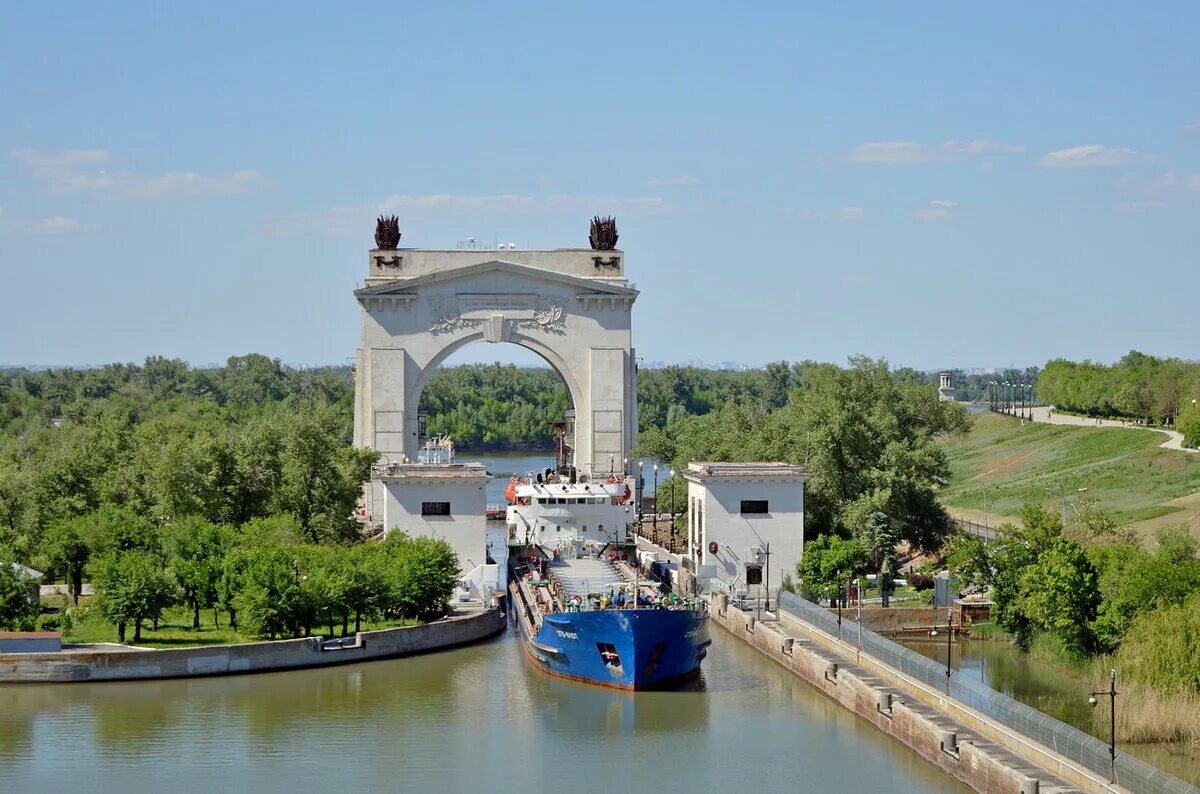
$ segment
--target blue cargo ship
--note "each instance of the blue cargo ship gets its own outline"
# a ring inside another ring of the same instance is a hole
[[[709,645],[707,606],[703,601],[679,597],[660,581],[647,577],[639,570],[634,536],[630,529],[631,490],[622,477],[596,483],[559,483],[550,474],[542,481],[532,478],[509,483],[507,517],[511,604],[527,658],[537,668],[550,674],[593,684],[634,690],[667,688],[697,676]]]

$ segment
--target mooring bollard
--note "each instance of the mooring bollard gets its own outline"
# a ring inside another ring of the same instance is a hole
[[[956,755],[958,754],[957,739],[957,735],[956,731],[943,731],[941,735],[941,749],[945,752]]]
[[[880,692],[876,694],[877,708],[878,711],[886,716],[891,716],[892,704],[892,696],[890,692]]]
[[[793,654],[793,650],[795,639],[791,637],[783,637],[781,644],[781,652],[789,655]]]
[[[1040,790],[1040,784],[1037,779],[1027,777],[1022,781],[1021,790],[1021,794],[1039,794]]]

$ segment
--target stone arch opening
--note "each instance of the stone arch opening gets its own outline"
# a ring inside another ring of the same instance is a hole
[[[553,422],[560,421],[566,425],[568,449],[573,443],[569,436],[573,428],[571,424],[575,407],[582,398],[577,377],[560,357],[531,340],[515,338],[500,344],[528,351],[539,362],[545,365],[545,371],[554,375],[566,397],[565,414],[562,410],[550,411],[541,406],[546,422],[544,430],[546,449],[556,445],[559,456],[558,465],[573,464],[573,460],[566,460],[563,456],[562,440],[555,437]],[[429,418],[429,432],[423,436],[419,430],[419,437],[436,435],[435,428],[442,425],[434,420],[434,415],[425,400],[430,383],[437,372],[445,367],[458,354],[486,340],[477,335],[460,338],[444,349],[424,367],[412,386],[410,408],[420,420]],[[456,445],[474,449],[476,445],[466,444],[460,437],[452,437]],[[526,363],[513,363],[519,369],[525,369],[531,365]],[[457,362],[448,366],[467,366],[470,362]],[[557,398],[552,402],[562,405]]]

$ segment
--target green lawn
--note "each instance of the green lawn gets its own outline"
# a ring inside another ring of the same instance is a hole
[[[1071,504],[1083,495],[1095,499],[1122,523],[1166,523],[1191,520],[1194,516],[1182,503],[1200,491],[1200,455],[1158,448],[1166,436],[1155,431],[1118,428],[1090,428],[1028,423],[993,413],[976,414],[969,436],[946,443],[952,470],[951,482],[940,493],[941,501],[954,513],[977,519],[986,512],[990,518],[1016,516],[1024,502],[1043,502],[1060,508],[1065,495],[1069,515]]]
[[[153,631],[148,623],[143,626],[142,639],[137,644],[142,647],[165,648],[256,642],[267,638],[232,631],[228,627],[228,615],[220,614],[220,630],[214,627],[212,610],[201,611],[201,629],[192,629],[192,614],[189,609],[177,607],[168,610],[160,621],[158,631]],[[65,643],[117,643],[116,627],[108,623],[93,609],[84,604],[83,617],[63,637]],[[362,631],[416,625],[416,620],[389,620],[391,621],[363,622]],[[133,644],[133,626],[127,626],[126,643]],[[314,626],[314,634],[328,634],[328,626]],[[353,619],[348,627],[353,634]],[[334,628],[340,635],[340,624]],[[51,605],[48,598],[45,605]]]

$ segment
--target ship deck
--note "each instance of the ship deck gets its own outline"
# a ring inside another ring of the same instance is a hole
[[[559,585],[565,598],[576,596],[586,599],[589,593],[601,593],[629,581],[612,563],[606,560],[591,558],[557,559],[549,565],[549,573]]]

